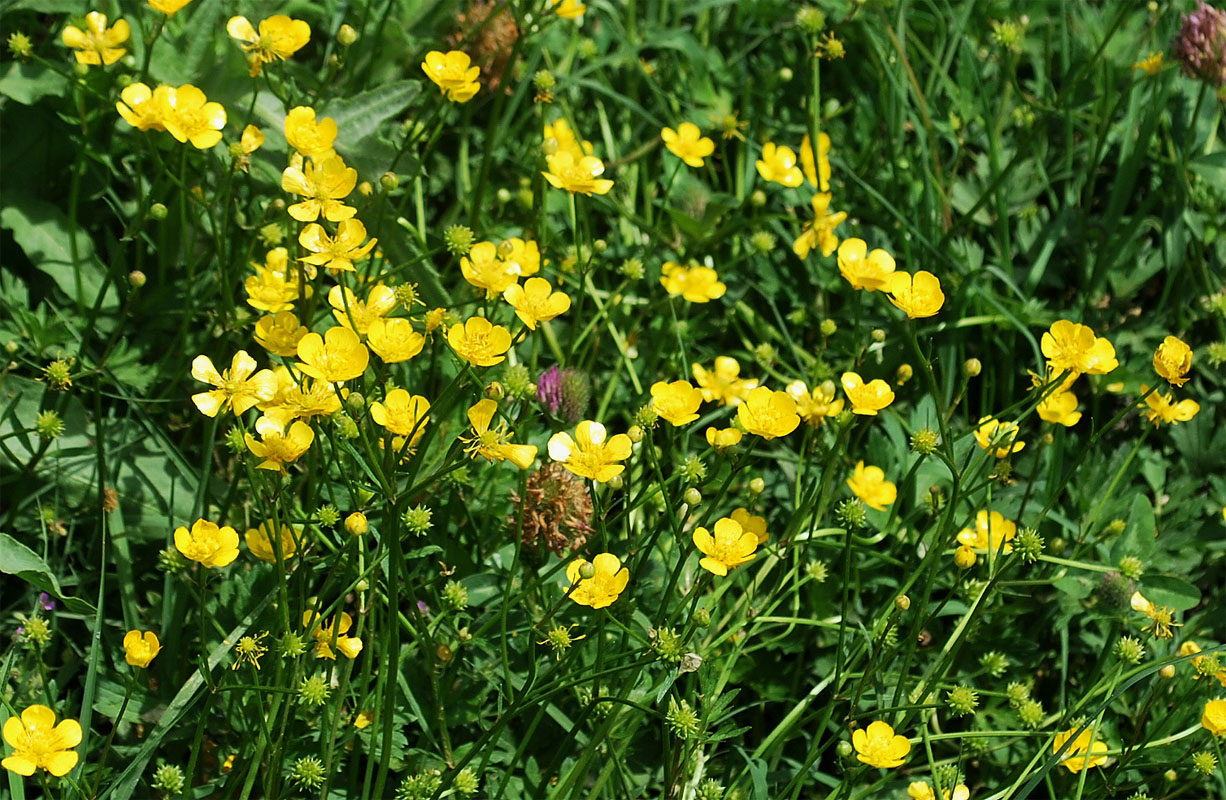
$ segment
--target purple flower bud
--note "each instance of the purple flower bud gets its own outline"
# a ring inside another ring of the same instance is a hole
[[[537,381],[537,396],[542,405],[552,414],[572,423],[581,419],[587,408],[591,395],[591,383],[586,374],[578,370],[570,368],[561,369],[555,365],[543,373]]]
[[[1226,86],[1226,12],[1211,6],[1201,0],[1196,11],[1183,16],[1183,24],[1173,46],[1185,72],[1192,77],[1197,77],[1216,87]]]
[[[40,592],[38,600],[39,604],[42,608],[44,610],[49,612],[54,610],[56,606],[55,600],[46,592]]]

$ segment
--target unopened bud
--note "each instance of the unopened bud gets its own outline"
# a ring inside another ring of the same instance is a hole
[[[765,480],[759,477],[751,480],[748,488],[754,495],[761,494],[765,488]]]
[[[579,576],[584,579],[589,579],[593,577],[595,573],[595,569],[593,564],[589,562],[584,562],[579,569]]]
[[[353,45],[359,37],[358,33],[353,27],[348,24],[344,24],[339,29],[337,35],[337,41],[343,46],[348,47]]]
[[[148,216],[152,219],[160,221],[166,219],[168,214],[168,210],[166,206],[159,202],[151,205],[148,212]]]
[[[906,611],[910,609],[911,601],[907,595],[903,594],[896,598],[894,602],[897,609],[901,611]]]
[[[697,506],[702,500],[702,494],[695,488],[691,487],[684,492],[683,499],[690,507]]]
[[[347,532],[354,536],[358,536],[366,533],[369,528],[366,516],[360,512],[354,512],[345,519],[344,526]]]
[[[610,479],[607,483],[610,488],[614,490],[619,490],[623,488],[624,484],[624,478],[620,475],[616,475]]]
[[[960,569],[965,570],[971,568],[976,563],[977,559],[975,551],[969,546],[964,545],[957,548],[954,555],[954,559],[956,564]]]
[[[793,70],[790,68],[785,66],[779,70],[778,75],[781,82],[790,82],[794,76]]]
[[[395,190],[399,185],[399,178],[397,174],[392,172],[384,172],[380,178],[380,183],[383,188],[388,191]]]
[[[964,363],[964,370],[967,377],[973,378],[978,376],[982,370],[982,364],[978,358],[969,358]]]
[[[882,329],[878,328],[871,331],[871,337],[874,342],[881,343],[885,341],[886,337],[886,332]]]
[[[138,289],[144,286],[147,282],[147,278],[146,274],[139,270],[132,270],[129,274],[129,281],[132,287]]]

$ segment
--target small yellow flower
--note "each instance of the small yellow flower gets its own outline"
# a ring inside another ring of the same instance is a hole
[[[794,431],[800,424],[796,401],[786,392],[772,390],[766,387],[758,387],[749,391],[745,401],[737,406],[738,418],[741,425],[747,432],[769,439],[785,436]]]
[[[276,528],[272,520],[267,520],[257,528],[248,529],[245,534],[245,540],[251,554],[257,558],[266,562],[275,564],[277,559],[271,532]],[[279,539],[282,559],[288,560],[295,555],[297,547],[293,530],[287,525],[281,525]]]
[[[580,161],[585,156],[594,155],[594,148],[591,142],[585,140],[581,141],[564,117],[555,121],[544,125],[543,138],[546,143],[551,139],[557,146],[558,153],[563,151],[571,153],[576,161]]]
[[[852,372],[844,372],[841,378],[841,384],[852,406],[853,413],[860,415],[875,415],[893,402],[895,395],[888,383],[880,379],[875,379],[866,384],[858,373]]]
[[[498,249],[499,254],[508,273],[518,278],[531,276],[540,270],[541,257],[537,242],[530,240],[526,241],[516,236],[502,242]]]
[[[189,560],[195,561],[207,568],[218,568],[227,566],[237,558],[239,541],[237,533],[232,527],[227,526],[221,527],[216,524],[202,518],[194,522],[190,530],[182,525],[174,531],[174,541],[176,549]]]
[[[475,366],[493,366],[504,361],[512,343],[510,333],[505,327],[493,324],[483,317],[473,317],[462,323],[457,323],[450,328],[447,335],[447,341],[457,356]]]
[[[123,88],[120,94],[120,101],[116,103],[116,108],[121,117],[130,125],[139,130],[149,130],[166,131],[164,120],[170,112],[168,99],[173,89],[168,86],[160,86],[154,91],[145,83],[135,82]]]
[[[299,341],[297,353],[300,360],[297,368],[307,375],[329,383],[339,383],[359,377],[365,372],[369,362],[369,352],[353,331],[346,327],[337,326],[327,330],[323,336],[314,332],[309,333]]]
[[[282,246],[267,252],[264,265],[251,263],[257,274],[245,278],[244,285],[248,305],[259,310],[275,313],[292,309],[294,303],[301,299],[310,298],[313,293],[313,286],[301,283],[301,270],[288,264],[288,250]]]
[[[958,568],[964,570],[970,569],[977,562],[977,556],[974,549],[966,545],[962,545],[955,549],[954,558],[955,563]]]
[[[353,724],[354,728],[363,729],[373,724],[375,717],[373,711],[367,710],[362,710],[355,718]]]
[[[1184,342],[1175,336],[1166,336],[1156,351],[1153,358],[1153,366],[1158,375],[1165,379],[1173,386],[1182,387],[1188,379],[1187,374],[1190,369],[1193,355],[1192,349]]]
[[[604,173],[604,166],[600,159],[590,156],[576,157],[575,153],[560,149],[557,153],[547,156],[547,171],[541,173],[553,187],[566,190],[571,193],[581,193],[589,196],[593,194],[602,195],[607,194],[615,183],[611,180],[599,177]]]
[[[480,70],[479,66],[472,66],[470,57],[462,51],[450,51],[445,54],[439,51],[430,51],[421,66],[428,78],[435,83],[451,102],[464,103],[471,99],[479,90],[480,85],[477,80]]]
[[[1011,542],[1015,539],[1017,531],[1016,523],[1005,518],[1000,512],[981,509],[976,514],[974,529],[964,528],[957,535],[957,540],[961,545],[982,551],[1011,553],[1013,549]]]
[[[344,528],[351,536],[361,536],[368,532],[369,528],[369,524],[368,519],[365,514],[359,511],[355,511],[347,516],[344,521]]]
[[[377,244],[375,237],[366,242],[367,231],[363,223],[356,219],[345,219],[339,222],[336,237],[329,236],[323,227],[317,223],[308,224],[302,230],[299,236],[299,244],[313,254],[298,259],[303,262],[315,266],[323,266],[334,272],[347,271],[355,271],[354,261],[363,260]]]
[[[766,181],[779,183],[788,187],[798,187],[804,182],[804,176],[797,164],[796,154],[788,147],[778,147],[772,142],[767,142],[763,146],[761,159],[755,162],[758,173]]]
[[[325,625],[316,611],[304,611],[302,617],[302,624],[310,630],[310,634],[316,641],[314,651],[316,658],[336,660],[334,648],[352,660],[361,652],[363,645],[361,638],[346,636],[347,632],[352,626],[352,617],[346,612],[342,612],[339,618],[334,617],[331,622]]]
[[[305,197],[303,201],[289,206],[287,210],[291,217],[300,222],[315,222],[321,215],[330,222],[337,222],[354,217],[357,210],[340,202],[351,194],[357,183],[357,170],[346,166],[340,156],[332,155],[318,162],[311,158],[303,164],[292,164],[283,171],[281,184],[284,191]]]
[[[799,380],[789,383],[784,389],[797,403],[797,414],[811,426],[818,427],[828,418],[837,417],[843,410],[845,403],[844,398],[836,398],[836,385],[831,381],[826,381],[816,387],[810,392],[804,382]]]
[[[905,272],[895,272],[890,275],[886,288],[891,303],[903,311],[910,319],[925,318],[937,314],[943,305],[945,296],[941,288],[939,279],[931,273],[921,270],[912,275]]]
[[[576,475],[603,483],[622,473],[626,467],[620,463],[630,457],[632,449],[630,438],[625,434],[618,434],[608,438],[606,428],[600,423],[584,419],[576,427],[574,437],[565,432],[556,433],[548,440],[548,451],[552,460],[562,463],[566,469]]]
[[[107,16],[97,11],[91,11],[85,17],[85,31],[73,25],[66,26],[62,33],[61,40],[67,46],[75,50],[75,58],[78,63],[90,65],[109,65],[117,61],[126,53],[126,49],[120,46],[129,39],[130,33],[129,25],[125,19],[118,19],[111,28],[107,28]]]
[[[894,729],[888,724],[880,720],[871,722],[866,729],[856,729],[852,735],[852,744],[857,753],[858,760],[871,766],[882,768],[895,768],[902,765],[911,748],[911,744],[906,737],[895,734]]]
[[[715,524],[713,533],[704,527],[699,527],[694,530],[692,537],[694,544],[704,557],[700,559],[699,566],[718,576],[726,576],[728,571],[754,559],[759,542],[758,537],[753,531],[747,531],[736,520],[729,518],[721,518]]]
[[[340,409],[341,401],[333,385],[329,382],[313,378],[303,379],[301,385],[296,382],[285,366],[279,366],[274,371],[278,384],[277,394],[272,400],[257,406],[265,415],[276,418],[284,422],[293,419],[307,420],[315,416],[329,416]]]
[[[830,189],[829,182],[831,174],[831,168],[828,157],[828,153],[831,148],[831,140],[828,134],[821,132],[818,139],[819,144],[816,164],[809,134],[805,133],[801,146],[799,155],[802,169],[807,180],[822,193],[828,193]]]
[[[692,363],[692,373],[702,392],[704,400],[708,402],[719,402],[726,406],[739,405],[758,384],[757,379],[743,379],[739,377],[740,365],[734,358],[727,356],[718,356],[714,361],[713,369],[708,370],[698,363]]]
[[[258,671],[260,667],[259,660],[269,649],[261,643],[268,634],[267,630],[258,634],[242,636],[234,647],[234,651],[236,658],[232,666],[232,670],[236,670],[244,663],[248,663]]]
[[[590,565],[584,558],[579,558],[567,565],[566,574],[571,587],[568,595],[575,603],[595,609],[605,608],[613,603],[625,589],[629,580],[629,572],[615,555],[608,553],[602,553],[595,556]],[[583,577],[584,567],[590,567],[590,577]]]
[[[654,383],[650,390],[652,398],[652,407],[658,416],[666,420],[675,426],[681,426],[693,421],[699,417],[697,412],[703,400],[703,393],[684,379],[670,383],[662,381]]]
[[[275,314],[262,317],[255,324],[254,335],[255,341],[272,354],[284,357],[292,357],[296,355],[298,342],[310,331],[301,325],[297,316],[290,311],[280,311]]]
[[[1049,331],[1044,333],[1040,343],[1043,354],[1048,360],[1049,371],[1054,375],[1066,373],[1107,374],[1118,366],[1114,348],[1108,340],[1096,336],[1090,327],[1065,320],[1059,320],[1051,325]]]
[[[973,433],[975,440],[981,449],[990,451],[998,459],[1006,458],[1011,454],[1021,451],[1025,446],[1025,442],[1018,439],[1019,429],[1017,423],[1000,421],[990,416],[985,416],[980,418],[977,426]]]
[[[845,211],[830,213],[831,194],[819,193],[812,196],[811,203],[815,219],[805,224],[801,234],[793,243],[793,252],[801,259],[805,259],[814,248],[819,249],[823,257],[827,257],[839,247],[839,238],[834,232],[835,228],[848,217]]]
[[[468,409],[467,415],[473,430],[473,436],[463,439],[466,443],[465,451],[473,458],[479,456],[491,462],[510,461],[521,469],[529,469],[536,458],[538,448],[534,445],[514,444],[507,441],[509,435],[505,422],[500,422],[496,427],[490,428],[497,409],[497,402],[487,397]]]
[[[661,129],[661,137],[669,151],[682,160],[690,167],[701,168],[704,164],[704,158],[710,156],[714,149],[714,142],[709,138],[703,136],[698,126],[691,122],[684,122],[679,125],[677,130],[667,127]]]
[[[576,0],[553,0],[553,5],[552,12],[560,18],[571,19],[582,17],[586,10],[586,5]]]
[[[82,728],[76,720],[66,719],[57,724],[55,711],[43,705],[33,705],[26,708],[19,717],[10,717],[3,726],[3,738],[14,751],[0,762],[0,766],[17,774],[28,777],[41,767],[55,777],[64,776],[74,768],[78,761],[78,755],[73,749],[82,741]]]
[[[1203,710],[1201,725],[1214,737],[1226,735],[1226,700],[1220,699],[1215,699],[1207,702]]]
[[[1157,639],[1173,639],[1173,628],[1182,625],[1173,621],[1174,609],[1168,606],[1157,606],[1137,590],[1130,598],[1131,608],[1149,618],[1150,622],[1142,631],[1151,632]]]
[[[314,160],[324,160],[334,154],[333,147],[338,134],[337,124],[333,118],[327,117],[317,120],[315,108],[307,106],[299,106],[291,109],[286,117],[284,129],[288,145],[301,154]]]
[[[249,156],[264,145],[266,138],[262,131],[254,125],[249,124],[244,128],[240,137],[239,146],[239,150],[243,156]]]
[[[492,298],[504,292],[517,282],[518,276],[510,271],[498,254],[498,250],[492,242],[475,243],[466,256],[461,258],[461,272],[466,281],[475,287],[484,291],[487,298]]]
[[[168,16],[172,16],[188,4],[193,0],[148,0],[149,7]]]
[[[397,302],[394,290],[380,283],[370,289],[365,302],[358,299],[350,289],[338,285],[329,290],[328,301],[333,310],[333,317],[343,326],[353,330],[360,335],[366,335],[374,322],[382,320],[395,309]]]
[[[367,345],[385,363],[398,363],[412,359],[422,352],[425,342],[425,336],[415,330],[409,320],[401,318],[384,319],[379,317],[371,322],[367,331]]]
[[[686,268],[672,262],[665,262],[662,267],[661,283],[670,296],[681,296],[686,300],[693,303],[705,303],[723,296],[726,291],[726,285],[718,280],[718,275],[715,270],[708,267],[696,265]]]
[[[260,21],[258,33],[249,20],[242,16],[231,17],[227,23],[226,30],[231,37],[242,43],[243,50],[248,53],[251,77],[259,75],[263,64],[288,59],[309,42],[311,32],[309,24],[301,20],[296,20],[284,15],[276,15]]]
[[[1074,727],[1056,734],[1052,747],[1053,754],[1059,752],[1071,738],[1073,742],[1063,754],[1060,764],[1074,774],[1080,773],[1083,769],[1097,767],[1107,762],[1107,757],[1099,754],[1104,753],[1109,749],[1108,745],[1100,739],[1096,739],[1091,747],[1093,733],[1090,729],[1083,730],[1073,740],[1072,738],[1078,728]]]
[[[882,512],[885,507],[893,503],[897,496],[897,490],[895,484],[885,480],[884,470],[875,466],[865,466],[864,461],[859,461],[855,466],[852,477],[847,480],[847,485],[856,496],[869,507]]]
[[[200,412],[214,418],[220,412],[230,407],[236,415],[241,415],[258,403],[272,399],[276,389],[276,380],[272,372],[266,369],[256,372],[257,362],[244,350],[240,350],[233,356],[230,368],[219,373],[210,358],[203,355],[197,356],[192,363],[192,378],[213,385],[216,389],[192,395],[192,400]]]
[[[743,437],[742,431],[733,427],[723,429],[719,429],[714,427],[708,427],[705,432],[706,439],[709,445],[718,450],[723,450],[736,445],[740,442]]]
[[[1082,415],[1078,410],[1079,400],[1072,391],[1054,391],[1042,399],[1036,409],[1040,418],[1044,421],[1071,427],[1078,423]]]
[[[921,781],[911,782],[908,788],[908,797],[912,800],[937,800],[934,790],[927,782]],[[943,789],[942,800],[969,800],[970,796],[969,787],[959,783],[951,792]]]
[[[741,526],[743,530],[754,534],[759,546],[765,544],[769,538],[766,520],[763,516],[752,515],[745,507],[739,507],[731,513],[730,518]]]
[[[503,292],[503,297],[515,310],[517,317],[531,330],[535,330],[540,323],[552,320],[569,310],[571,306],[571,299],[564,291],[554,291],[549,283],[545,278],[534,277],[528,279],[523,285],[513,284]]]
[[[250,433],[244,434],[244,440],[251,453],[262,460],[255,468],[285,472],[285,464],[294,462],[306,452],[314,441],[315,434],[312,428],[306,423],[296,420],[290,423],[287,430],[284,419],[265,415],[256,420],[255,430],[261,439],[257,439]]]
[[[843,241],[838,248],[838,266],[841,274],[853,288],[869,291],[888,291],[892,274],[895,269],[895,259],[883,249],[878,249],[868,252],[866,243],[862,239],[852,238]]]
[[[161,647],[158,637],[153,631],[147,631],[143,633],[138,630],[131,630],[124,636],[123,643],[126,664],[140,668],[147,668],[160,651]]]
[[[227,117],[225,109],[220,103],[208,101],[203,91],[189,83],[168,91],[165,95],[165,106],[161,108],[161,121],[167,131],[180,142],[189,142],[197,149],[208,149],[220,142]]]
[[[1133,64],[1133,69],[1138,69],[1151,76],[1156,74],[1161,70],[1164,60],[1164,53],[1161,51],[1151,51],[1147,57]]]
[[[414,448],[424,432],[429,419],[430,402],[424,397],[419,395],[412,395],[406,390],[397,388],[388,392],[383,402],[373,402],[370,407],[370,414],[375,423],[383,427],[388,431],[399,436],[410,437],[409,448]]]
[[[1146,409],[1143,414],[1157,427],[1162,423],[1173,424],[1189,421],[1194,418],[1200,409],[1200,405],[1190,398],[1175,402],[1172,395],[1154,391],[1145,398]],[[1149,391],[1147,385],[1142,385],[1141,390],[1143,394]]]

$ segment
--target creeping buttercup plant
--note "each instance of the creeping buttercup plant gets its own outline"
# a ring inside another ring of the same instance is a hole
[[[1224,795],[1226,497],[1223,73],[1226,13],[1203,2],[1024,4],[856,2],[581,3],[570,0],[268,4],[157,0],[82,7],[28,0],[4,11],[8,58],[1,64],[0,319],[0,605],[4,791],[15,797],[658,798],[681,800],[1191,797]]]

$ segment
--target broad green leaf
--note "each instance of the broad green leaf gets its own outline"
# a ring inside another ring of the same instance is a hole
[[[67,95],[67,79],[62,75],[40,64],[29,62],[11,62],[0,77],[0,94],[26,105],[31,105],[48,96],[61,97]]]
[[[69,219],[54,205],[25,196],[0,210],[0,226],[12,230],[14,238],[35,267],[50,276],[61,290],[83,309],[92,308],[106,280],[106,270],[96,257],[92,240],[83,229],[71,235]],[[107,286],[102,311],[114,309],[119,304],[113,286]],[[76,251],[74,260],[73,241]]]
[[[1157,606],[1168,606],[1180,612],[1194,608],[1200,603],[1201,595],[1199,589],[1190,583],[1177,577],[1155,575],[1142,578],[1142,591],[1145,597]]]
[[[44,560],[29,548],[6,533],[0,533],[0,572],[15,576],[41,591],[46,592],[62,601],[67,609],[73,613],[86,614],[94,613],[95,609],[92,604],[78,598],[64,595],[57,579]]]

